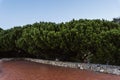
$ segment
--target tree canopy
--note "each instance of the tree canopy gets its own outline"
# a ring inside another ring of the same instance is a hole
[[[31,24],[30,24],[23,26],[16,27],[6,30],[4,30],[0,29],[0,57],[33,57],[37,58],[46,59],[55,60],[56,58],[63,61],[68,61],[87,62],[96,63],[109,64],[120,65],[120,24],[116,23],[112,21],[102,20],[97,19],[95,20],[90,20],[86,19],[74,20],[74,19],[69,22],[63,23],[58,23],[58,24],[50,22],[42,22]]]

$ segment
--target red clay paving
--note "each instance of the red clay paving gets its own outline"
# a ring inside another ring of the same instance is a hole
[[[77,69],[65,68],[61,67],[57,67],[49,65],[41,64],[32,62],[24,61],[7,61],[9,62],[4,62],[0,63],[0,80],[120,80],[120,76],[108,74],[98,73],[90,71],[81,70]]]

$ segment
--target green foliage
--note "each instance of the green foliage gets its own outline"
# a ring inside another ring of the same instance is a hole
[[[97,58],[95,60],[93,59],[94,62],[99,63],[100,62],[104,64],[106,63],[109,64],[116,64],[120,65],[120,29],[112,29],[112,30],[104,32],[103,31],[100,35],[102,36],[101,41],[100,39],[101,45],[99,47],[97,52],[94,58]]]
[[[7,55],[8,57],[10,51],[18,53],[13,55],[21,56],[20,52],[21,53],[27,54],[23,57],[27,57],[26,56],[39,58],[46,59],[50,59],[54,60],[57,58],[60,60],[66,61],[70,61],[87,62],[96,63],[111,64],[120,65],[120,25],[111,21],[101,20],[93,20],[82,19],[78,20],[73,20],[69,22],[56,24],[57,23],[45,22],[35,23],[31,25],[26,25],[22,27],[16,27],[11,29],[5,30],[0,29],[0,53],[8,52]],[[29,55],[31,55],[33,56],[29,56]]]

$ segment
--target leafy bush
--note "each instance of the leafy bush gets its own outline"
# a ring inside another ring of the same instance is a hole
[[[78,20],[73,20],[69,22],[56,24],[57,23],[45,22],[35,23],[31,25],[26,25],[22,27],[17,27],[6,30],[4,30],[0,29],[0,52],[1,58],[3,54],[6,53],[6,57],[8,57],[11,55],[14,57],[32,57],[46,59],[50,59],[54,60],[57,58],[60,60],[64,61],[68,61],[87,62],[96,63],[111,64],[120,65],[120,25],[111,21],[101,20],[93,20],[82,19]],[[17,54],[11,54],[8,52],[15,53]]]

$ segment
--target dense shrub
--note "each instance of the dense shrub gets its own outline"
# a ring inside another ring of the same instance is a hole
[[[69,22],[56,24],[57,23],[45,22],[35,23],[31,25],[26,25],[22,27],[17,27],[6,30],[4,30],[0,29],[0,55],[7,54],[3,57],[7,57],[11,56],[16,57],[32,57],[46,59],[50,59],[54,60],[57,58],[60,60],[66,61],[70,61],[87,62],[96,63],[111,64],[120,65],[120,25],[111,21],[101,20],[93,20],[82,19],[78,20],[73,20]],[[14,54],[9,54],[13,52]]]

